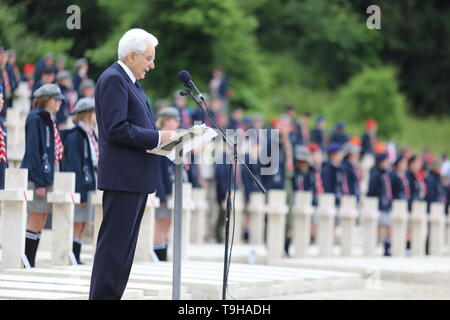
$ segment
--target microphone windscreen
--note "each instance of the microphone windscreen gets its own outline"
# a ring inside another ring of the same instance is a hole
[[[182,70],[184,71],[180,71],[178,75],[179,80],[183,82],[184,83],[188,83],[191,79],[191,77],[188,71]]]

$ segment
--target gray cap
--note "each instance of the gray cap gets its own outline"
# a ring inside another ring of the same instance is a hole
[[[76,61],[75,65],[77,69],[83,65],[88,64],[88,63],[87,59],[83,58],[81,58],[77,60]]]
[[[163,109],[158,113],[158,118],[174,118],[179,121],[180,121],[180,116],[179,112],[176,108],[172,107],[167,107]]]
[[[79,88],[80,91],[84,90],[83,89],[91,87],[91,88],[95,88],[95,83],[94,81],[90,79],[85,79],[87,80],[83,80]]]
[[[360,153],[361,149],[360,147],[352,143],[346,143],[343,147],[343,151],[344,155],[352,154],[356,153]]]
[[[40,87],[34,92],[33,96],[36,98],[44,96],[48,96],[52,98],[63,100],[65,100],[65,98],[57,84],[45,84]]]
[[[56,80],[58,81],[66,78],[70,78],[72,77],[70,72],[66,70],[62,70],[58,72],[56,76]]]
[[[310,162],[310,156],[311,154],[309,150],[306,146],[301,145],[297,145],[295,148],[295,160],[299,161],[303,161]]]
[[[95,99],[90,97],[86,97],[82,98],[77,102],[73,111],[72,114],[77,114],[93,110],[95,109]]]

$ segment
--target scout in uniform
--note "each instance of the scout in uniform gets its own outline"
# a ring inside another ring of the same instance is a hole
[[[37,89],[33,94],[34,98],[32,108],[26,119],[25,130],[25,153],[20,167],[28,169],[28,189],[34,191],[33,200],[27,203],[28,219],[26,235],[25,253],[31,266],[34,267],[36,254],[39,242],[41,231],[45,225],[49,213],[52,213],[52,205],[46,201],[46,197],[47,193],[53,190],[53,186],[54,172],[59,171],[59,167],[62,160],[64,150],[54,118],[64,98],[59,87],[55,84],[46,84]]]
[[[376,154],[376,163],[370,172],[369,186],[367,196],[372,197],[377,197],[379,201],[379,206],[380,216],[378,224],[379,224],[379,234],[380,240],[383,235],[382,232],[386,232],[383,238],[384,248],[384,256],[390,256],[390,248],[391,244],[390,240],[391,236],[391,220],[389,215],[393,197],[390,177],[388,172],[389,168],[389,161],[387,153]]]
[[[372,156],[375,152],[375,148],[377,143],[377,139],[376,135],[377,131],[377,124],[376,120],[372,119],[368,119],[366,123],[366,131],[361,138],[362,143],[361,150],[361,158],[366,154],[372,154]]]
[[[343,194],[343,182],[345,178],[341,165],[343,157],[342,148],[340,144],[335,143],[331,143],[327,148],[328,160],[323,163],[321,172],[324,189],[324,193],[331,193],[335,195],[335,205],[339,207],[341,198]]]
[[[64,155],[61,170],[64,171],[74,172],[76,176],[76,183],[75,192],[80,193],[80,204],[75,204],[74,219],[73,252],[78,264],[82,264],[80,260],[81,247],[83,242],[83,235],[86,225],[93,220],[93,212],[92,195],[96,189],[96,175],[99,156],[98,139],[93,130],[96,122],[95,105],[95,100],[92,98],[82,98],[76,104],[73,113],[74,128],[60,132],[64,146]]]
[[[4,189],[5,181],[5,171],[8,165],[7,164],[7,150],[6,152],[7,144],[7,132],[6,128],[4,124],[5,120],[4,118],[0,116],[0,189]],[[3,109],[4,106],[3,91],[2,85],[0,83],[0,114]]]
[[[168,204],[169,198],[172,194],[172,186],[175,180],[175,167],[172,161],[164,156],[157,156],[158,165],[157,182],[156,195],[160,201],[160,207],[155,209],[155,224],[154,247],[154,252],[160,261],[167,261],[167,254],[169,231],[172,219],[172,210],[168,208]],[[180,124],[180,118],[178,110],[173,107],[165,107],[158,115],[156,126],[161,130],[177,130]],[[183,170],[184,182],[186,179],[185,173]]]

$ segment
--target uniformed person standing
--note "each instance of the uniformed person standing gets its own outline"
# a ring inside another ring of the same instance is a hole
[[[172,210],[168,208],[168,202],[172,194],[172,190],[175,179],[175,168],[174,163],[164,156],[158,156],[157,159],[158,163],[156,195],[160,201],[160,207],[155,209],[155,225],[154,246],[153,250],[160,261],[167,261],[167,255],[169,232],[172,221]],[[156,125],[159,130],[177,130],[180,125],[180,118],[178,110],[173,107],[167,107],[158,112]],[[183,180],[186,181],[186,175],[184,170],[183,173]]]
[[[5,126],[4,125],[5,120],[1,115],[0,117],[0,189],[4,189],[5,181],[5,171],[8,165],[7,162],[7,131]],[[0,115],[3,108],[4,107],[3,90],[2,86],[0,83]]]
[[[46,196],[53,188],[54,172],[59,171],[59,167],[62,160],[64,150],[55,121],[55,115],[59,109],[61,102],[64,98],[59,87],[55,84],[46,84],[37,89],[33,95],[34,97],[32,109],[26,119],[25,132],[25,152],[21,167],[28,169],[28,189],[34,191],[33,200],[27,203],[28,219],[26,235],[25,253],[31,266],[34,267],[36,252],[38,247],[41,231],[45,225],[49,213],[52,213],[52,205],[47,202]]]
[[[321,174],[325,193],[331,193],[335,195],[335,204],[338,208],[340,205],[340,201],[343,194],[345,179],[344,173],[341,165],[343,157],[342,148],[340,144],[336,143],[332,143],[327,147],[328,159],[322,165]]]
[[[81,249],[83,242],[83,234],[87,224],[93,220],[93,209],[92,196],[96,189],[96,175],[99,155],[98,140],[94,130],[96,122],[95,105],[95,100],[92,98],[82,98],[76,104],[73,113],[74,128],[61,132],[61,136],[64,144],[64,155],[62,165],[62,171],[74,172],[76,176],[76,183],[75,192],[80,193],[80,204],[75,204],[74,217],[73,252],[78,264],[82,264],[80,259]]]
[[[390,213],[393,196],[392,191],[391,180],[389,174],[389,169],[390,165],[387,153],[381,153],[376,155],[376,165],[371,169],[370,173],[369,186],[367,196],[372,197],[378,197],[380,216],[378,224],[379,238],[383,238],[384,248],[384,256],[390,256],[391,238],[391,222]]]

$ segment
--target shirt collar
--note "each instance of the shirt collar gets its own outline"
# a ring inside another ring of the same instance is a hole
[[[133,83],[137,82],[136,81],[136,78],[132,72],[122,61],[118,60],[117,63],[122,67]]]
[[[84,131],[87,133],[91,131],[92,130],[88,127],[89,126],[82,121],[79,121],[78,124],[83,130]]]

